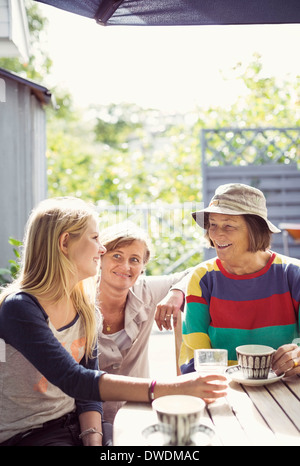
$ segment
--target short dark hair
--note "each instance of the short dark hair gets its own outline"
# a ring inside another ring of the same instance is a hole
[[[249,251],[251,252],[264,251],[270,247],[271,243],[272,232],[270,231],[268,226],[264,219],[256,215],[246,214],[244,217],[247,224],[249,235]]]
[[[249,251],[251,252],[264,251],[270,247],[271,243],[271,239],[272,233],[269,229],[267,224],[264,219],[256,215],[248,214],[244,214],[243,216],[246,222],[248,230],[249,240]],[[205,213],[205,224],[204,224],[206,231],[205,237],[211,247],[214,247],[213,243],[209,237],[209,215]]]

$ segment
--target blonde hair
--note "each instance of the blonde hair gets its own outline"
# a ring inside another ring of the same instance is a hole
[[[62,252],[59,243],[61,234],[67,231],[72,238],[80,238],[87,228],[88,222],[92,217],[98,220],[94,208],[80,199],[69,197],[48,199],[41,202],[32,212],[28,220],[24,236],[22,261],[18,278],[4,289],[0,295],[0,305],[9,294],[21,291],[26,292],[40,298],[44,296],[51,302],[56,302],[66,296],[71,299],[78,314],[82,316],[85,328],[86,344],[85,352],[86,356],[91,356],[96,340],[97,328],[95,304],[95,281],[92,287],[90,282],[95,278],[83,280],[70,289],[70,279],[75,273],[74,265]]]

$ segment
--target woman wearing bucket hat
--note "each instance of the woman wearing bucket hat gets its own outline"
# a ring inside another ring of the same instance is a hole
[[[300,302],[300,261],[276,253],[270,250],[270,246],[272,233],[280,233],[279,229],[268,220],[265,196],[261,191],[253,187],[242,184],[227,184],[218,187],[208,207],[192,214],[197,224],[206,231],[205,236],[210,246],[216,249],[217,257],[202,263],[197,267],[189,281],[186,297],[186,310],[183,325],[183,340],[180,359],[182,373],[193,371],[193,350],[199,348],[227,348],[230,364],[236,364],[236,355],[235,348],[240,345],[251,344],[262,344],[272,346],[277,350],[273,360],[273,369],[278,374],[294,375],[300,373],[300,348],[293,342],[299,338],[299,322],[298,317]]]

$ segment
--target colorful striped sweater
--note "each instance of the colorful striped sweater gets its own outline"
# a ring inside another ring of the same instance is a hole
[[[181,369],[183,373],[193,371],[193,351],[197,348],[224,348],[228,350],[229,364],[236,364],[236,355],[235,348],[240,345],[249,344],[262,344],[271,346],[276,349],[280,346],[291,342],[299,336],[300,276],[300,261],[272,252],[271,258],[265,267],[258,272],[247,275],[234,275],[227,272],[219,259],[215,258],[199,265],[195,270],[189,281],[186,297],[186,307],[183,325],[183,341],[180,358]]]

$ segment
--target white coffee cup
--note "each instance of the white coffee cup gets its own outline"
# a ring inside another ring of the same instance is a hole
[[[269,346],[259,345],[243,345],[236,348],[238,363],[241,367],[244,377],[248,379],[267,379],[269,372],[271,368],[273,356],[275,352],[275,349]]]
[[[195,425],[199,424],[200,417],[205,407],[205,402],[201,399],[197,397],[185,395],[169,395],[158,398],[152,402],[152,408],[157,412],[158,421],[167,427],[167,431],[169,435],[168,444],[175,446],[187,446],[192,444],[191,436]]]

